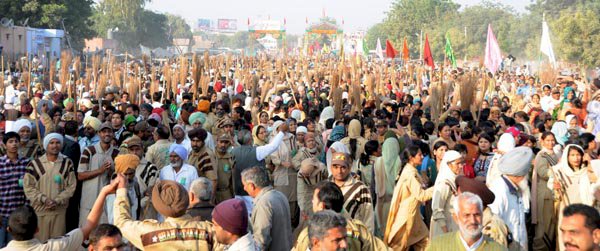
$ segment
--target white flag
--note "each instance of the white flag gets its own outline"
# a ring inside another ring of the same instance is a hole
[[[381,44],[379,37],[377,41],[376,53],[379,58],[379,59],[383,61],[384,59],[383,52]]]
[[[546,21],[544,20],[542,24],[542,35],[541,40],[540,51],[547,56],[552,64],[555,65],[556,61],[551,42],[550,37],[549,28]]]

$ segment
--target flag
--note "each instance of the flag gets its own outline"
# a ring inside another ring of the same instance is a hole
[[[550,38],[549,28],[546,21],[544,20],[542,24],[542,33],[540,51],[547,56],[552,64],[555,65],[556,63],[555,55],[554,54],[552,44]]]
[[[287,24],[286,19],[285,17],[284,20],[284,26]]]
[[[457,66],[456,60],[454,55],[450,40],[448,33],[446,33],[445,39],[446,37],[445,52],[446,58],[451,62],[453,67],[456,68]]]
[[[383,51],[381,45],[379,37],[377,41],[376,53],[380,60],[384,60]]]
[[[486,43],[484,63],[487,69],[494,74],[496,73],[502,61],[502,57],[500,48],[494,35],[492,29],[491,24],[489,24],[488,27],[487,39]]]
[[[433,57],[431,51],[428,39],[428,35],[426,34],[424,47],[423,54],[423,61],[424,63],[432,68],[432,70],[435,69],[435,65]]]
[[[363,38],[362,43],[362,45],[363,55],[366,56],[370,53],[369,52],[366,41]]]
[[[393,48],[392,43],[388,40],[386,38],[386,57],[391,58],[395,58],[395,57],[397,53],[395,49]]]
[[[249,27],[250,25],[250,19],[248,17],[247,23]]]
[[[405,37],[403,44],[403,57],[404,61],[408,61],[410,57],[409,50],[407,42],[407,40]]]

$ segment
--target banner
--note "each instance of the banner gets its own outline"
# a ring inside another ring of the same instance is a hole
[[[237,20],[235,19],[218,19],[217,24],[217,28],[218,30],[229,31],[237,31]]]

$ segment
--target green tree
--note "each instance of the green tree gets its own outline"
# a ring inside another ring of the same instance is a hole
[[[551,28],[554,28],[554,32],[557,42],[554,48],[558,50],[557,56],[561,59],[573,62],[578,62],[590,67],[596,66],[600,65],[600,15],[592,10],[583,10],[575,12],[568,10],[562,10],[559,18],[551,22]]]
[[[13,19],[15,25],[20,25],[26,21],[28,26],[36,28],[63,29],[63,24],[70,37],[71,45],[77,50],[83,49],[84,45],[84,39],[93,37],[97,33],[91,28],[92,24],[91,18],[93,0],[30,0],[26,1],[4,0],[0,0],[0,11],[3,17]]]
[[[192,37],[192,33],[191,28],[187,22],[181,16],[169,14],[166,14],[167,22],[167,32],[170,38],[186,38],[191,39]]]

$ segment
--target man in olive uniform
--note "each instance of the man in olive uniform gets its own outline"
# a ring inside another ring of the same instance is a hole
[[[389,250],[382,240],[374,236],[363,223],[358,220],[352,219],[344,215],[347,221],[346,230],[347,235],[346,240],[348,246],[348,250]],[[312,203],[314,213],[326,210],[332,210],[338,213],[342,212],[344,201],[344,196],[340,188],[334,183],[326,181],[321,181],[314,190]],[[295,244],[294,250],[308,250],[310,244],[310,240],[308,234],[308,228],[304,228],[300,233]]]
[[[63,136],[56,133],[50,133],[44,139],[44,146],[46,153],[28,164],[23,180],[24,190],[26,196],[35,210],[38,220],[39,231],[36,236],[42,242],[52,238],[64,235],[66,231],[66,223],[65,218],[69,200],[73,195],[76,188],[76,178],[73,170],[74,166],[71,160],[60,154],[62,148]],[[84,223],[87,218],[87,214],[83,221]],[[96,196],[92,199],[95,200]]]
[[[232,180],[232,170],[235,166],[235,160],[233,155],[228,152],[228,150],[231,145],[232,140],[231,136],[227,133],[222,133],[217,139],[217,145],[215,155],[216,160],[217,178],[217,186],[216,197],[215,199],[217,204],[221,202],[234,197]]]
[[[203,221],[196,221],[190,215],[186,214],[186,210],[189,204],[188,194],[184,187],[176,182],[165,180],[158,181],[155,185],[152,192],[152,203],[160,214],[166,216],[164,222],[159,222],[152,220],[137,221],[131,218],[129,197],[127,195],[127,179],[122,175],[117,175],[118,185],[114,207],[114,214],[115,224],[122,232],[124,237],[137,248],[143,250],[187,250],[191,249],[198,250],[215,250],[218,244],[215,235],[213,235],[213,227],[211,223]]]

